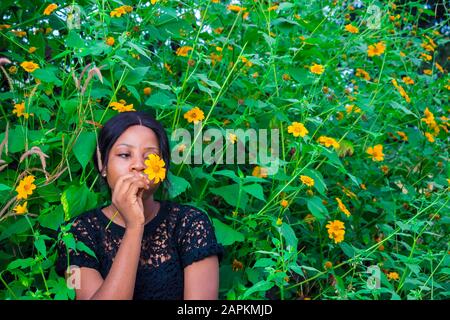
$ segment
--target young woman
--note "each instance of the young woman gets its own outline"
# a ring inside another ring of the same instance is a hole
[[[212,225],[207,215],[194,207],[166,201],[156,201],[153,195],[162,182],[154,183],[157,179],[149,180],[144,171],[146,167],[145,161],[150,154],[158,155],[165,163],[164,169],[161,163],[156,163],[156,170],[169,169],[170,153],[167,135],[160,123],[144,112],[123,112],[115,116],[105,123],[99,134],[97,153],[94,157],[94,161],[103,179],[107,181],[112,196],[110,205],[85,212],[74,219],[70,230],[76,241],[81,241],[95,253],[94,257],[81,250],[67,250],[63,242],[59,242],[59,255],[56,267],[58,274],[79,278],[74,281],[79,284],[76,288],[76,299],[217,299],[219,283],[219,263],[223,254],[223,247],[217,242]]]

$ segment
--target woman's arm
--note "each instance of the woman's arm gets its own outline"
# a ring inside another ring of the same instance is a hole
[[[80,268],[80,286],[76,290],[76,298],[81,300],[94,299],[117,299],[124,300],[133,298],[137,270],[141,249],[141,244],[144,227],[127,228],[111,268],[107,276],[104,280],[96,269],[88,268]]]
[[[217,255],[214,255],[193,263],[185,267],[184,272],[184,300],[215,300],[218,298],[219,282],[219,264]]]

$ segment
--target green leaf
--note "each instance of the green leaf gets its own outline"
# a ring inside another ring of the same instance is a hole
[[[97,259],[95,252],[92,250],[82,242],[81,241],[77,241],[76,244],[76,248],[78,251],[82,251],[87,253],[91,256]]]
[[[239,190],[239,184],[234,184],[230,185],[217,188],[210,188],[210,192],[223,198],[230,205],[234,207],[239,206],[240,208],[244,208],[247,204],[248,198],[247,194],[241,191],[239,203],[238,205],[238,201],[239,197],[237,193],[237,190]]]
[[[181,177],[176,176],[169,172],[168,177],[169,182],[170,180],[169,195],[171,199],[172,199],[176,197],[191,187],[190,183],[185,179]]]
[[[77,32],[73,30],[70,30],[68,35],[66,38],[66,46],[70,48],[85,48],[85,40],[83,40]]]
[[[283,223],[281,226],[281,233],[286,240],[287,245],[290,246],[296,251],[297,249],[298,240],[294,231],[291,226],[287,223]]]
[[[58,86],[60,86],[63,84],[61,80],[56,76],[56,72],[59,70],[55,67],[46,67],[48,68],[38,69],[33,72],[33,76],[47,83],[52,83]]]
[[[58,205],[55,209],[49,210],[49,212],[39,215],[38,220],[41,226],[57,231],[59,227],[64,221],[64,211],[62,205]]]
[[[91,209],[95,208],[97,204],[97,194],[89,190],[85,183],[80,186],[73,185],[66,189],[63,193],[61,197],[61,202],[63,206],[66,221],[81,214],[82,213]]]
[[[251,287],[246,291],[244,293],[242,297],[244,299],[248,297],[252,294],[256,292],[263,291],[267,291],[273,287],[275,283],[264,280],[262,280]]]
[[[225,246],[226,245],[230,245],[234,243],[235,242],[240,242],[244,241],[244,235],[241,233],[235,230],[229,226],[221,222],[220,220],[214,218],[212,219],[216,235],[219,243],[220,243]]]
[[[124,82],[128,84],[129,85],[133,85],[140,84],[145,77],[145,76],[149,69],[149,67],[138,67],[133,70],[129,71],[125,78]],[[120,69],[116,74],[116,78],[120,79],[122,72]]]
[[[28,258],[24,259],[18,259],[8,264],[7,270],[11,270],[19,268],[23,269],[34,265],[37,262],[32,258]]]
[[[31,227],[28,221],[27,222],[27,217],[23,216],[22,217],[18,217],[18,220],[1,232],[0,237],[0,241],[8,238],[12,236],[13,235],[23,233],[26,231],[28,231]]]
[[[4,184],[0,184],[0,191],[10,191],[11,189],[12,188]]]
[[[47,252],[45,242],[43,238],[42,237],[38,237],[34,242],[34,244],[39,253],[41,253],[45,258],[47,254]]]
[[[242,188],[244,191],[258,199],[265,201],[265,199],[262,186],[258,184],[252,184],[250,185],[244,185]]]
[[[276,265],[276,261],[273,260],[269,258],[260,258],[262,259],[258,259],[253,266],[253,268],[259,267],[263,267],[274,266]]]
[[[96,136],[94,132],[81,132],[73,148],[73,151],[75,156],[81,165],[83,170],[92,158],[96,145]]]
[[[322,203],[322,201],[319,197],[313,196],[315,197],[309,198],[307,200],[307,206],[309,210],[313,216],[320,220],[324,220],[325,218],[325,214],[328,214],[328,210],[326,208]]]

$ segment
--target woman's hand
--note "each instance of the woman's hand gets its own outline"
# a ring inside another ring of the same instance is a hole
[[[134,172],[122,176],[118,179],[114,188],[112,196],[112,203],[120,213],[126,225],[126,228],[141,227],[145,224],[144,208],[143,206],[142,195],[144,191],[149,189],[150,183],[148,179],[141,173]]]

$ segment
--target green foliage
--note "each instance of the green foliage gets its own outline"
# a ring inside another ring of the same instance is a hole
[[[163,123],[169,135],[182,127],[193,133],[194,127],[183,115],[196,106],[204,112],[203,129],[219,129],[229,146],[236,147],[225,134],[225,129],[278,129],[280,134],[279,156],[271,162],[280,166],[274,174],[257,173],[265,164],[259,157],[255,163],[170,164],[168,199],[197,206],[209,212],[218,240],[227,250],[220,267],[220,298],[231,299],[449,299],[449,151],[448,60],[449,36],[441,33],[448,19],[428,28],[420,24],[434,19],[434,10],[424,9],[420,1],[396,3],[371,2],[360,8],[343,1],[298,1],[275,3],[249,0],[241,1],[242,12],[231,8],[228,1],[157,1],[153,4],[130,0],[62,2],[50,15],[42,14],[48,4],[32,1],[2,1],[0,31],[0,299],[74,299],[75,293],[55,271],[56,241],[62,241],[70,248],[95,254],[68,232],[68,220],[105,203],[110,195],[99,186],[97,169],[93,162],[98,128],[117,113],[109,104],[119,101],[150,113]],[[36,188],[26,199],[17,199],[19,182],[27,175],[34,175]],[[341,242],[326,230],[330,220],[343,222],[346,231]],[[79,27],[68,13],[74,3],[82,10]],[[132,11],[114,18],[110,12],[121,5],[131,5]],[[293,122],[302,123],[309,132],[303,135],[292,134]],[[20,64],[34,61],[40,68],[28,72]],[[319,137],[332,137],[339,148],[318,141]],[[384,43],[385,49],[369,55],[376,43]],[[378,145],[382,146],[382,157],[368,151]],[[315,183],[310,186],[300,180],[300,176],[310,177]],[[375,5],[381,15],[369,12],[368,5]],[[14,211],[27,202],[26,214]],[[199,136],[200,145],[206,148],[210,142]],[[314,71],[313,64],[323,66],[323,72]],[[348,24],[358,28],[358,32],[349,32]]]

